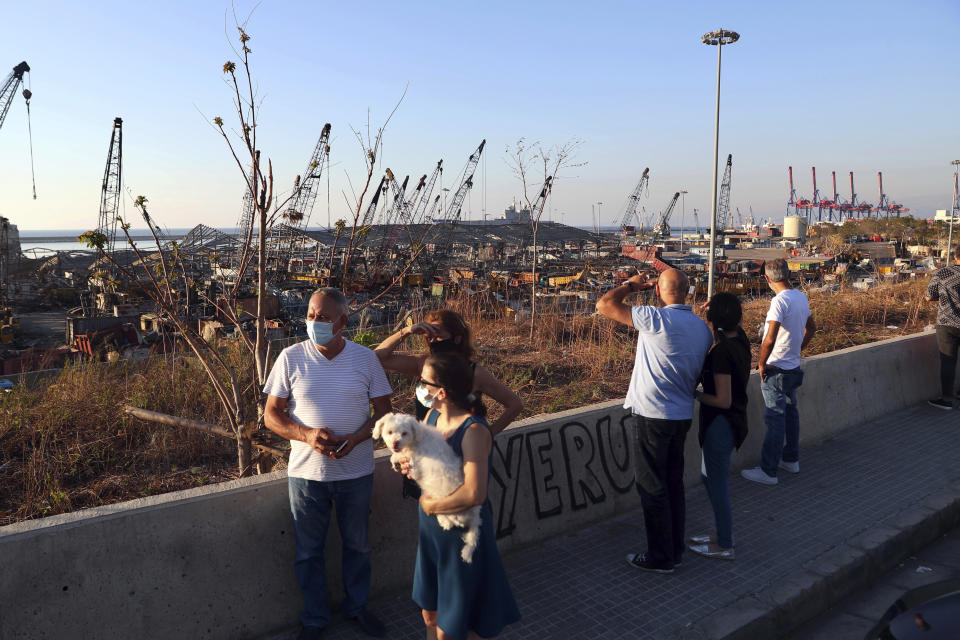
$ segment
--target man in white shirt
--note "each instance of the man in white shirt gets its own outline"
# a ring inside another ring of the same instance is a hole
[[[338,289],[326,288],[317,290],[310,299],[307,315],[308,339],[282,350],[263,388],[267,398],[264,419],[268,428],[291,441],[291,452],[287,472],[296,543],[295,571],[304,600],[300,640],[318,639],[331,616],[326,600],[324,550],[326,535],[334,505],[342,540],[342,566],[345,595],[343,615],[357,622],[368,635],[381,638],[385,632],[383,624],[365,608],[370,586],[370,550],[367,530],[374,468],[372,430],[377,419],[391,410],[391,388],[376,355],[367,348],[344,339],[342,333],[347,323],[348,304]]]
[[[689,285],[686,275],[673,268],[660,275],[655,285],[639,275],[633,276],[622,285],[607,292],[596,304],[598,313],[636,329],[639,333],[634,367],[624,406],[633,413],[633,447],[636,470],[636,484],[643,510],[647,541],[647,552],[627,554],[627,562],[635,568],[656,573],[672,573],[684,550],[685,500],[683,481],[683,453],[685,437],[691,425],[694,406],[694,391],[707,354],[713,342],[712,332],[685,302]],[[654,288],[664,307],[626,305],[622,301],[631,293]]]
[[[809,342],[817,330],[805,294],[791,287],[789,280],[790,274],[786,260],[782,258],[765,263],[765,278],[775,294],[767,314],[758,362],[764,406],[764,420],[766,432],[761,454],[761,466],[744,470],[740,473],[746,479],[763,484],[774,485],[778,484],[777,471],[781,469],[794,473],[799,473],[799,417],[796,391],[802,385],[801,351]]]

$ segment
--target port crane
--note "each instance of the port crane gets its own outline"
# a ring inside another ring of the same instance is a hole
[[[1,129],[10,109],[17,90],[23,81],[24,74],[31,72],[27,61],[23,61],[12,68],[12,72],[8,75],[0,89],[0,127]],[[33,176],[32,127],[30,117],[30,100],[33,94],[29,88],[23,87],[22,94],[25,100],[30,141],[31,171]],[[35,176],[33,182],[33,199],[36,199]]]
[[[716,230],[718,235],[722,235],[727,226],[730,221],[730,198],[732,171],[732,154],[728,154],[728,158],[726,164],[720,189],[720,195],[717,213]]]
[[[447,210],[443,221],[456,224],[460,221],[463,203],[469,190],[473,185],[473,177],[486,142],[485,138],[475,151],[470,156],[463,174],[464,178],[457,190]]]
[[[254,203],[254,197],[252,191],[254,187],[254,179],[256,168],[259,164],[260,153],[258,149],[255,153],[255,161],[247,176],[247,180],[242,200],[241,214],[236,226],[238,233],[236,249],[233,261],[232,267],[237,270],[237,277],[239,278],[239,272],[248,244],[248,239],[252,239],[252,234]]]
[[[97,231],[107,237],[102,250],[108,255],[113,255],[115,250],[117,219],[121,195],[122,173],[122,118],[115,117],[108,150],[108,155],[102,183]]]
[[[437,162],[435,169],[425,184],[421,181],[421,185],[417,185],[420,191],[420,195],[413,208],[410,221],[413,225],[424,221],[424,217],[427,212],[427,208],[430,203],[430,199],[434,188],[438,178],[443,173],[442,165],[443,161],[442,159]]]
[[[635,218],[638,222],[638,226],[642,227],[642,223],[637,214],[641,195],[648,189],[649,173],[649,168],[645,168],[639,181],[625,203],[620,219],[619,230],[621,234],[625,236],[631,231],[635,231],[631,224]]]
[[[470,156],[463,173],[463,179],[448,206],[444,218],[434,222],[445,222],[455,226],[461,220],[462,206],[468,192],[473,185],[473,178],[486,142],[485,138]],[[444,240],[435,243],[438,252],[449,253],[453,239],[453,234],[446,234]]]
[[[13,97],[22,82],[24,74],[29,72],[31,67],[24,61],[14,67],[11,73],[8,75],[0,89],[0,127],[2,127],[13,101]],[[32,95],[30,89],[24,88],[22,94],[25,99],[29,115],[29,106]]]
[[[666,208],[662,213],[652,231],[652,236],[655,238],[665,240],[670,237],[670,231],[669,220],[677,202],[680,196],[679,190],[674,195]]]
[[[302,233],[307,227],[321,184],[321,178],[324,166],[329,162],[330,147],[329,140],[331,124],[325,123],[305,171],[296,177],[294,184],[294,197],[282,215],[286,223],[275,228],[275,236],[271,245],[272,250],[268,256],[268,262],[276,266],[275,277],[282,278],[287,271],[295,250],[303,244]]]

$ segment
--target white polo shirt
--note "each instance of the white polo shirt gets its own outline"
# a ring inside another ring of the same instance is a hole
[[[287,399],[290,418],[308,428],[327,427],[335,436],[346,436],[359,430],[370,416],[370,402],[372,398],[390,395],[392,390],[377,356],[370,349],[349,341],[345,343],[344,349],[332,359],[325,358],[309,339],[282,350],[262,390],[265,394]],[[344,458],[334,459],[319,453],[303,442],[291,440],[291,453],[287,471],[288,476],[320,481],[349,480],[370,474],[374,472],[373,441],[369,438],[355,447]]]

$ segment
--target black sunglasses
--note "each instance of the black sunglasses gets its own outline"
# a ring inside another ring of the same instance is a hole
[[[441,385],[427,381],[421,378],[418,381],[419,384],[436,387],[438,388],[442,388],[442,385]]]

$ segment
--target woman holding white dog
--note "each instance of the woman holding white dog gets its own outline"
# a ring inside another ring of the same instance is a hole
[[[429,356],[423,364],[417,389],[418,400],[431,410],[426,421],[438,429],[463,462],[464,484],[444,498],[420,497],[419,540],[412,598],[421,608],[428,638],[462,640],[494,637],[507,625],[519,620],[520,614],[507,579],[498,550],[487,492],[493,435],[484,418],[485,408],[474,392],[473,369],[467,361],[455,354],[446,353]],[[461,559],[462,529],[443,530],[435,515],[458,513],[481,504],[482,521],[479,540],[472,562],[466,563]],[[404,465],[402,469],[406,474],[410,466]]]

